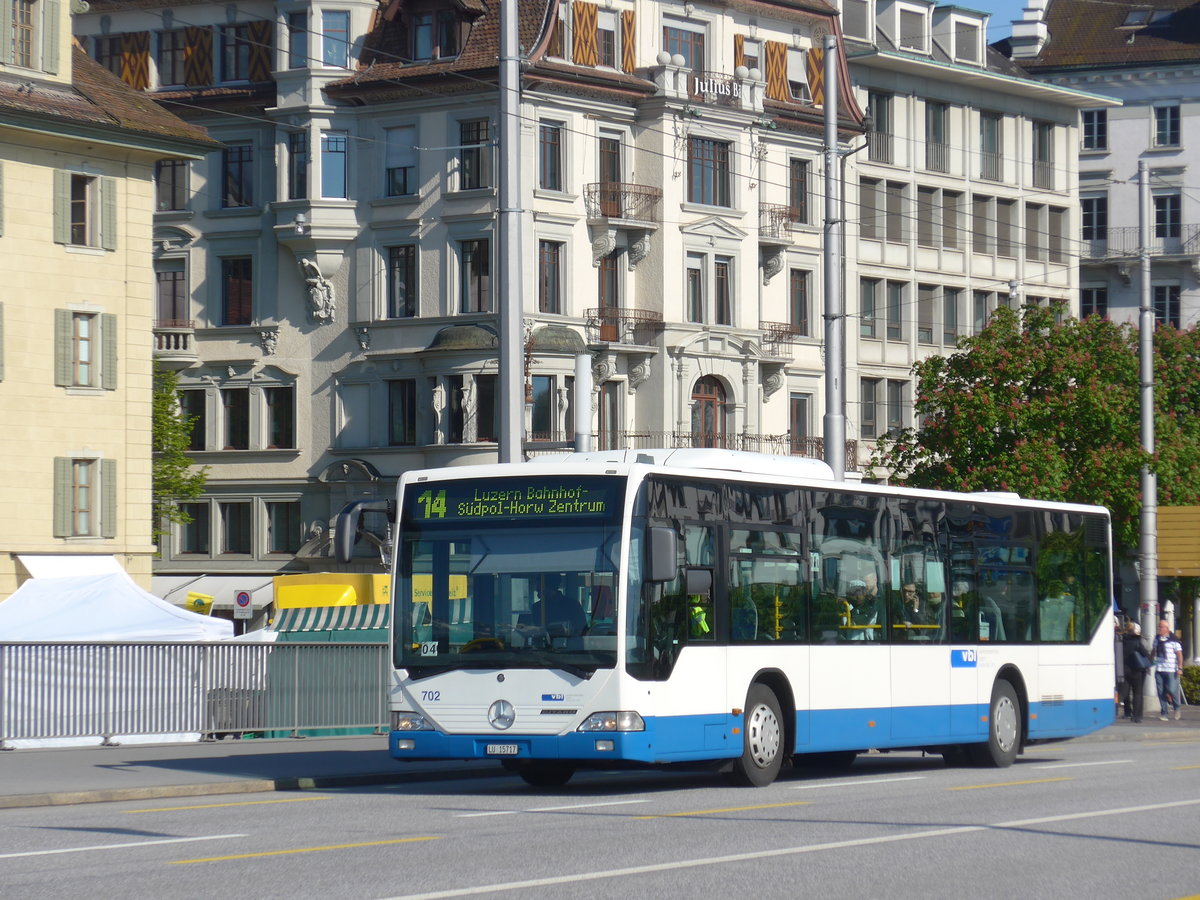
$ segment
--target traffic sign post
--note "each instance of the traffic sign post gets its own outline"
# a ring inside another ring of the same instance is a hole
[[[251,595],[250,591],[240,590],[235,593],[234,619],[248,619],[252,618],[253,609],[251,603]]]

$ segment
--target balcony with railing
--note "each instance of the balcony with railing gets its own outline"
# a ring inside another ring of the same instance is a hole
[[[1034,161],[1033,166],[1033,183],[1035,187],[1048,190],[1054,188],[1054,172],[1052,163],[1048,161]]]
[[[980,170],[979,177],[986,180],[995,181],[1001,180],[1002,162],[1002,157],[1000,153],[989,151],[980,151],[979,155],[980,161]]]
[[[925,167],[927,171],[944,173],[948,171],[949,149],[948,144],[937,142],[927,142],[925,149]]]
[[[661,313],[647,310],[605,307],[584,310],[589,343],[618,343],[648,346],[653,344],[655,337],[663,322]]]
[[[868,157],[869,161],[890,164],[893,160],[893,136],[890,132],[870,131],[867,135]]]
[[[763,334],[763,341],[766,349],[774,355],[778,355],[792,346],[796,338],[807,335],[807,324],[783,322],[760,321],[759,326]]]
[[[1141,254],[1141,229],[1137,226],[1123,226],[1090,231],[1083,236],[1083,261],[1124,260],[1135,258]],[[1168,235],[1155,234],[1151,236],[1148,251],[1152,258],[1171,258],[1192,262],[1200,259],[1200,224],[1180,225],[1177,229],[1164,229]]]
[[[793,226],[800,220],[801,211],[797,208],[784,204],[760,203],[759,210],[759,237],[760,243],[773,244],[791,244]]]
[[[187,368],[200,362],[195,343],[195,322],[190,320],[157,320],[154,325],[154,359],[166,368]]]
[[[657,226],[661,219],[660,204],[663,194],[662,188],[645,185],[615,182],[601,182],[584,185],[585,214],[590,221],[606,221],[611,224],[630,223],[635,227]]]

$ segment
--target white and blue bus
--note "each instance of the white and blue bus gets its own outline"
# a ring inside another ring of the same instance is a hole
[[[681,764],[721,766],[738,784],[769,785],[785,762],[846,765],[864,750],[928,749],[953,762],[1007,767],[1028,743],[1082,735],[1112,723],[1114,703],[1110,521],[1104,508],[1023,500],[1012,494],[946,493],[837,481],[822,461],[725,451],[684,449],[576,453],[530,463],[417,470],[402,476],[394,514],[391,719],[389,749],[397,759],[497,760],[535,786],[562,785],[579,769]],[[338,558],[350,559],[362,503],[343,509],[338,524]]]

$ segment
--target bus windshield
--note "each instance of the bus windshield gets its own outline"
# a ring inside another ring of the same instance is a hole
[[[587,676],[600,667],[612,668],[616,661],[616,592],[623,486],[622,479],[595,477],[553,478],[505,477],[407,485],[403,502],[395,600],[396,623],[394,651],[395,664],[417,678],[454,668],[557,668]]]

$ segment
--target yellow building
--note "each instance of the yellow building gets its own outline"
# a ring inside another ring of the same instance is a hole
[[[198,159],[216,146],[202,129],[183,122],[130,89],[81,52],[72,38],[68,3],[0,1],[0,248],[0,459],[0,599],[6,598],[31,574],[56,575],[119,566],[147,589],[151,579],[151,458],[152,324],[155,284],[152,263],[152,219],[155,206],[155,164],[162,159]]]

